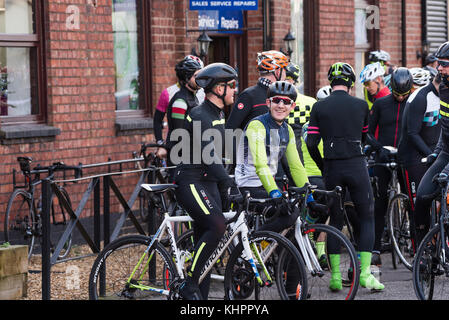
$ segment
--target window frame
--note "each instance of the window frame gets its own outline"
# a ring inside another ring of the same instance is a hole
[[[116,120],[124,119],[145,118],[152,117],[154,110],[152,103],[152,79],[151,75],[153,54],[152,52],[151,14],[151,1],[142,1],[136,0],[137,30],[137,38],[139,66],[139,110],[117,110],[116,105],[115,108]]]
[[[34,34],[10,34],[0,33],[0,47],[32,48],[36,48],[36,56],[31,63],[36,63],[37,78],[31,84],[32,88],[35,84],[36,86],[38,113],[34,114],[18,116],[0,116],[0,124],[4,126],[20,124],[28,124],[45,123],[47,119],[47,79],[46,56],[46,41],[45,26],[48,25],[48,19],[46,15],[47,9],[46,1],[35,0],[32,2],[33,8],[33,14]]]

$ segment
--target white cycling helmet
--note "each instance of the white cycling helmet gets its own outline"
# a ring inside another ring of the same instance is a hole
[[[368,64],[362,71],[360,75],[360,82],[362,83],[373,80],[380,76],[383,76],[385,73],[385,69],[379,62],[375,62],[375,63]]]
[[[409,69],[413,77],[413,81],[414,85],[420,86],[424,86],[430,83],[431,79],[431,75],[429,71],[422,68],[416,67],[418,68],[413,68]]]
[[[376,50],[378,51],[374,51],[370,52],[369,57],[369,61],[373,63],[374,62],[386,62],[391,60],[391,57],[389,53],[383,50]]]
[[[319,89],[316,95],[317,100],[321,100],[327,97],[331,94],[332,90],[330,84]]]

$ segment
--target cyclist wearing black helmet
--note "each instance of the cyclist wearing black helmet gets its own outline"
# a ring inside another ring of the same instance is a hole
[[[400,141],[401,133],[402,115],[413,85],[413,76],[407,68],[401,67],[393,71],[391,83],[393,93],[375,101],[370,112],[367,142],[376,153],[376,162],[390,162],[390,151],[383,147],[389,146],[397,149]],[[385,216],[388,204],[388,184],[391,178],[389,169],[376,165],[373,169],[374,176],[377,177],[378,191],[375,200],[375,241],[373,251],[373,259],[372,264],[381,266],[380,251],[381,253],[381,241],[382,235],[385,225]]]
[[[423,69],[429,71],[431,75],[432,81],[438,72],[437,67],[438,69],[438,60],[434,54],[428,54],[425,59]]]
[[[285,120],[294,107],[297,94],[296,88],[287,81],[277,81],[269,86],[266,102],[269,108],[269,112],[251,120],[245,129],[245,134],[241,137],[237,153],[237,163],[235,171],[235,179],[237,184],[242,191],[249,191],[254,198],[278,198],[282,196],[273,176],[277,173],[280,159],[285,156],[287,160],[290,173],[296,186],[301,187],[308,181],[306,172],[300,160],[295,141],[295,136],[292,128]],[[281,217],[270,223],[263,226],[261,229],[280,232],[290,226],[296,221],[296,217],[288,215],[288,212],[281,212]],[[323,212],[326,208],[317,204],[311,195],[307,202],[312,211]]]
[[[442,81],[439,86],[440,110],[440,115],[441,131],[438,143],[433,155],[427,157],[427,162],[432,164],[423,177],[418,187],[415,206],[416,240],[418,240],[414,247],[418,247],[420,243],[429,229],[430,221],[429,209],[431,204],[432,199],[427,195],[432,195],[437,191],[439,187],[438,183],[433,181],[434,177],[440,175],[446,178],[449,174],[449,42],[445,42],[439,48],[435,55],[438,60],[438,71]]]
[[[192,56],[187,56],[177,64],[175,68],[176,74],[178,78],[180,86],[180,90],[173,96],[169,102],[167,109],[168,133],[166,146],[169,151],[177,142],[176,140],[171,138],[171,133],[178,128],[183,128],[184,120],[192,108],[197,106],[199,102],[196,96],[196,93],[199,87],[195,82],[195,75],[200,71],[203,66],[201,61]],[[160,157],[167,157],[167,150],[163,148],[159,148],[157,154]],[[170,167],[173,163],[168,156],[167,163]]]
[[[223,146],[216,143],[220,136],[224,142],[225,122],[223,107],[233,104],[236,86],[237,72],[230,66],[223,63],[213,63],[202,69],[196,76],[196,84],[205,89],[206,99],[201,105],[192,109],[186,119],[184,126],[188,134],[189,141],[181,141],[180,145],[182,154],[176,153],[173,147],[169,157],[177,164],[174,181],[178,186],[176,193],[177,200],[194,220],[195,253],[192,265],[188,271],[186,282],[180,287],[180,293],[183,298],[189,300],[196,300],[207,299],[209,287],[209,277],[202,282],[200,291],[198,287],[199,277],[207,259],[216,247],[226,228],[223,212],[227,210],[229,191],[238,192],[234,181],[227,173],[222,163]]]
[[[328,73],[328,79],[332,88],[332,92],[329,97],[316,103],[312,109],[307,139],[307,146],[311,156],[322,171],[327,190],[331,190],[338,186],[348,190],[355,207],[360,223],[360,230],[357,242],[360,258],[361,267],[360,282],[361,286],[375,290],[381,290],[385,288],[371,273],[370,266],[374,237],[374,221],[373,208],[374,200],[365,158],[362,149],[362,145],[365,141],[368,128],[368,122],[369,110],[366,102],[350,95],[349,91],[353,86],[356,78],[352,67],[346,63],[338,62],[331,66]],[[338,241],[328,241],[328,251],[332,275],[329,286],[331,290],[341,290],[342,284]],[[341,230],[343,226],[343,218],[339,204],[335,203],[331,205],[330,224]],[[324,161],[317,146],[322,138],[324,150]]]

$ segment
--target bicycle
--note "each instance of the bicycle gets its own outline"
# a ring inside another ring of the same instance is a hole
[[[449,298],[449,292],[445,292],[449,284],[449,249],[448,244],[449,238],[448,234],[449,230],[449,215],[447,205],[447,195],[449,188],[447,177],[435,176],[433,181],[439,184],[439,189],[437,193],[433,195],[434,201],[440,199],[440,213],[438,217],[435,216],[436,225],[431,225],[430,231],[426,235],[417,249],[412,269],[414,290],[418,299],[425,300],[441,299],[446,300]]]
[[[285,237],[271,232],[249,232],[245,219],[244,203],[248,201],[248,195],[243,199],[233,198],[233,204],[240,203],[237,210],[224,213],[227,223],[227,229],[216,249],[211,255],[201,273],[200,282],[204,279],[221,255],[232,244],[236,245],[226,264],[224,279],[224,299],[305,299],[307,295],[307,281],[304,264],[298,251]],[[93,264],[89,279],[89,299],[153,299],[161,296],[173,300],[180,299],[179,287],[185,278],[185,263],[193,258],[189,252],[178,250],[171,222],[193,221],[189,216],[170,216],[165,212],[165,218],[154,236],[132,235],[119,238],[109,244],[102,250]],[[175,189],[177,185],[148,185],[153,192],[164,192]],[[166,232],[170,240],[171,254],[159,243]],[[270,251],[270,256],[261,256],[259,248]],[[243,287],[244,291],[238,290]]]
[[[14,168],[13,173],[13,191],[8,201],[4,223],[4,232],[5,242],[12,244],[24,244],[28,245],[28,260],[33,253],[36,238],[42,238],[42,219],[41,214],[42,210],[41,206],[42,202],[41,196],[36,197],[36,188],[42,181],[40,175],[44,173],[48,173],[48,178],[53,178],[55,172],[59,171],[63,171],[65,176],[66,170],[75,170],[75,179],[81,176],[81,168],[78,166],[68,166],[61,162],[54,163],[53,165],[45,167],[37,166],[31,170],[32,157],[17,157],[24,179],[24,184],[19,186],[16,182],[16,172]],[[58,198],[53,196],[51,202],[50,212],[51,214],[51,221],[53,226],[66,225],[69,219],[68,214],[63,205],[59,203]],[[64,246],[57,259],[64,259],[69,254],[72,244],[72,236],[70,236]],[[71,205],[71,201],[68,193],[63,186],[57,185],[57,187],[66,200],[69,205]]]
[[[291,241],[298,249],[305,263],[308,273],[308,299],[328,300],[336,300],[338,299],[351,300],[355,298],[358,288],[360,269],[356,252],[353,245],[345,235],[335,227],[322,223],[308,224],[305,220],[308,209],[305,200],[312,191],[314,195],[325,197],[328,201],[328,197],[337,198],[341,198],[342,189],[338,187],[331,191],[319,190],[315,186],[308,184],[301,188],[288,186],[288,179],[284,178],[282,184],[285,188],[285,198],[280,201],[285,201],[292,215],[296,213],[297,217],[294,224],[280,233]],[[342,280],[343,286],[342,290],[336,291],[331,291],[328,287],[332,270],[329,263],[329,251],[326,247],[330,241],[338,244],[340,256],[339,269],[345,271]],[[265,221],[264,211],[255,209],[251,211],[248,208],[250,224],[256,229]],[[249,203],[256,205],[262,204],[265,206],[271,202],[280,200],[274,200],[270,198],[264,199],[250,199]],[[269,219],[277,219],[277,213]],[[261,251],[261,256],[265,253]]]

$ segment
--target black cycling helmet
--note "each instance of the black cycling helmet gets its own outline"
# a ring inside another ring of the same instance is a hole
[[[225,83],[238,78],[238,75],[234,68],[224,63],[213,63],[208,65],[199,72],[196,77],[195,80],[198,86],[204,89],[206,93],[211,92],[214,86],[219,83]]]
[[[432,63],[438,60],[434,54],[428,54],[425,59],[425,65],[427,65]]]
[[[399,67],[392,73],[391,78],[391,87],[393,91],[393,93],[401,94],[405,94],[411,90],[413,86],[413,77],[411,73],[407,68],[403,67]]]
[[[203,64],[201,60],[197,57],[191,55],[187,55],[184,59],[180,61],[176,64],[175,69],[176,75],[180,83],[183,84],[187,83],[189,79],[193,76],[196,71],[201,69],[203,68]]]
[[[337,84],[335,81],[337,81],[339,85],[340,84],[347,85],[345,86],[351,87],[354,83],[356,79],[356,77],[353,69],[352,66],[347,63],[339,62],[333,64],[330,68],[328,72],[328,79],[331,85],[331,86]]]
[[[449,59],[449,41],[447,42],[446,42],[441,45],[440,46],[435,55],[436,58],[439,59]]]
[[[297,96],[297,92],[294,85],[286,81],[277,81],[269,85],[267,94],[267,98],[270,98],[276,96],[285,96],[289,97],[292,101],[296,101]]]
[[[286,68],[286,79],[291,79],[296,83],[299,77],[300,73],[300,68],[298,65],[291,63],[290,62]]]

